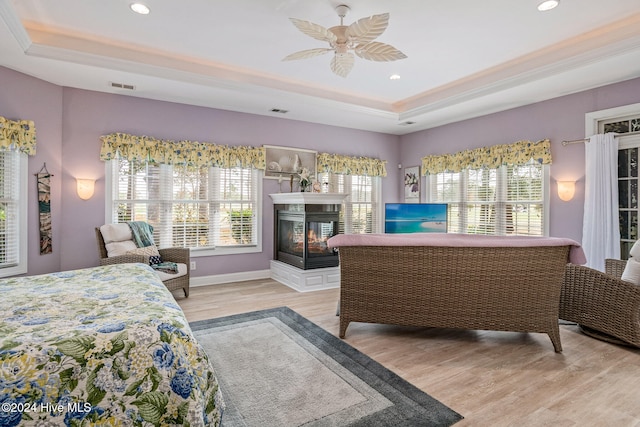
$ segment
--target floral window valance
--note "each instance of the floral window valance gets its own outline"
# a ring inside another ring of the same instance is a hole
[[[447,171],[452,172],[459,172],[465,169],[497,168],[502,165],[520,165],[528,163],[532,159],[542,164],[551,164],[552,160],[549,139],[536,142],[528,141],[520,141],[510,144],[497,145],[459,152],[452,154],[434,155],[422,157],[422,171],[423,175],[435,174]]]
[[[265,151],[263,147],[235,146],[230,146],[190,141],[181,141],[161,140],[146,136],[137,136],[121,133],[113,133],[101,137],[102,144],[100,158],[105,161],[113,159],[118,155],[128,160],[148,161],[160,164],[186,164],[194,166],[235,167],[252,168],[264,170],[266,168]]]
[[[114,159],[117,155],[128,160],[149,161],[160,164],[187,164],[195,166],[239,167],[251,167],[262,170],[266,169],[265,147],[237,146],[230,146],[190,141],[182,141],[162,140],[147,136],[138,136],[122,133],[114,133],[101,137],[102,145],[99,159],[105,161]],[[353,175],[386,176],[386,161],[374,158],[346,156],[326,153],[320,153],[317,158],[319,171]]]
[[[0,116],[0,151],[18,150],[32,156],[36,154],[36,131],[34,122],[29,120],[23,120],[13,121]]]
[[[320,153],[317,159],[319,172],[327,172],[339,174],[352,175],[387,176],[385,161],[379,159],[363,157],[354,157],[335,154],[324,153]]]

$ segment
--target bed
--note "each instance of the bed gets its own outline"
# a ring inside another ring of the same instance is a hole
[[[224,405],[214,371],[205,352],[195,340],[182,310],[151,268],[143,264],[120,264],[48,274],[0,280],[0,405],[0,425],[168,425],[219,426]]]

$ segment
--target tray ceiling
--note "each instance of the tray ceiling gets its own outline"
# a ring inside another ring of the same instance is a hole
[[[400,135],[511,108],[640,76],[640,10],[637,0],[562,0],[557,9],[539,13],[536,0],[505,0],[426,2],[422,0],[351,0],[346,2],[329,0],[194,0],[175,2],[146,0],[152,12],[145,16],[132,13],[126,0],[0,0],[0,65],[49,81],[58,85],[320,123]],[[343,2],[351,8],[344,25],[375,14],[390,13],[388,28],[376,40],[398,47],[408,58],[392,62],[372,62],[358,58],[346,79],[330,72],[328,55],[296,61],[281,61],[289,53],[326,45],[301,33],[288,18],[297,18],[328,27],[340,24],[334,8]],[[400,80],[390,80],[392,74],[400,75]],[[287,110],[286,115],[272,109]]]

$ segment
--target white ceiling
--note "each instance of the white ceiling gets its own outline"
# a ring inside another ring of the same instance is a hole
[[[129,8],[130,0],[0,0],[0,65],[64,86],[355,128],[400,135],[596,87],[640,76],[640,0],[565,0],[553,11],[539,12],[536,7],[539,0],[455,0],[437,1],[415,0],[187,0],[143,0],[151,9],[149,16],[135,14]],[[390,12],[389,28],[375,40],[393,45],[409,57],[396,62],[373,62],[358,58],[352,71],[346,79],[333,74],[329,69],[330,54],[299,61],[282,61],[290,52],[326,46],[301,32],[287,19],[293,17],[328,27],[340,24],[334,8],[341,3],[351,6],[344,25],[374,14]],[[112,88],[111,82],[135,86],[135,90]],[[284,115],[271,112],[272,107],[290,111]],[[394,73],[401,75],[401,80],[388,79]]]

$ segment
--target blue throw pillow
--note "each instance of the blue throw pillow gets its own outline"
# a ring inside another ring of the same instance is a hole
[[[157,255],[159,256],[150,256],[149,259],[149,265],[153,265],[162,263],[162,261],[161,256]]]

